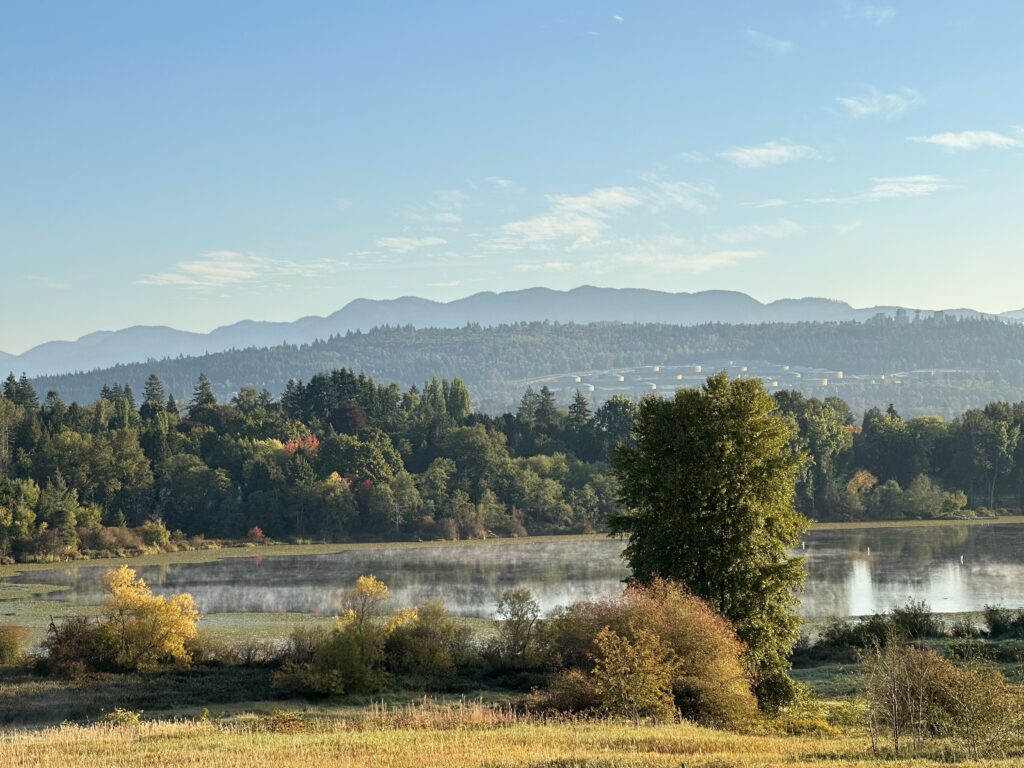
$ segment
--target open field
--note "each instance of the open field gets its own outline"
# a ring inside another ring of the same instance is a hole
[[[432,768],[521,766],[537,768],[676,768],[683,766],[844,766],[935,766],[948,762],[950,745],[933,746],[926,752],[896,760],[889,754],[872,755],[867,735],[856,729],[840,729],[808,737],[769,732],[744,734],[712,730],[685,723],[659,726],[610,721],[523,722],[513,715],[456,707],[434,715],[424,715],[419,708],[383,715],[371,712],[357,718],[278,715],[217,720],[158,721],[132,725],[61,726],[37,731],[10,731],[0,736],[0,768],[59,765],[65,768],[110,768],[133,765],[228,767],[272,764],[275,768],[342,767]],[[1024,759],[1018,745],[1007,757],[985,760],[985,766],[1021,766]]]

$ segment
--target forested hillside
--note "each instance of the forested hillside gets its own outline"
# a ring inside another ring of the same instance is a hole
[[[162,360],[70,375],[38,378],[32,382],[39,392],[57,391],[64,400],[90,401],[103,385],[118,382],[140,392],[149,373],[156,373],[179,400],[186,400],[199,373],[208,375],[215,395],[224,402],[247,386],[280,395],[292,378],[308,379],[318,372],[347,367],[405,388],[432,378],[462,378],[473,391],[478,408],[496,414],[512,406],[530,378],[580,371],[610,371],[629,366],[705,363],[724,360],[816,367],[872,376],[923,369],[942,371],[891,387],[874,380],[846,381],[838,392],[856,413],[891,402],[907,414],[936,414],[951,418],[964,410],[994,400],[1024,399],[1024,327],[999,321],[941,316],[917,321],[878,318],[869,322],[683,326],[650,324],[590,324],[529,323],[488,327],[471,325],[456,329],[378,328],[366,333],[355,332],[307,345],[238,350],[199,357]]]
[[[617,445],[630,439],[637,404],[616,396],[596,408],[579,392],[566,409],[558,408],[552,391],[527,389],[514,410],[495,417],[474,410],[469,389],[457,378],[405,389],[342,369],[289,384],[281,398],[246,387],[227,404],[218,403],[206,375],[200,375],[185,406],[152,374],[136,399],[132,386],[105,386],[91,405],[67,404],[52,392],[42,402],[28,379],[7,378],[0,401],[0,559],[67,558],[84,553],[134,551],[145,546],[179,546],[196,537],[348,540],[354,538],[462,538],[601,530],[617,506],[617,489],[609,466]],[[869,410],[860,420],[840,398],[811,399],[785,390],[774,395],[781,411],[792,423],[791,449],[811,457],[798,486],[798,507],[817,519],[950,517],[969,507],[1021,506],[1024,489],[1024,404],[996,403],[948,422],[934,417],[904,419],[894,408]]]

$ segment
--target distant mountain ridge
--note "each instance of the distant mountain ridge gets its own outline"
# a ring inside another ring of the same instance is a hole
[[[218,328],[206,334],[181,331],[165,326],[134,326],[122,330],[93,332],[75,341],[49,341],[18,355],[0,353],[0,367],[33,376],[59,374],[169,357],[201,355],[229,350],[277,345],[282,343],[301,344],[352,331],[364,331],[383,325],[452,328],[472,323],[488,326],[528,321],[659,323],[679,325],[697,325],[712,322],[735,324],[814,321],[825,322],[864,321],[880,313],[892,316],[902,308],[912,315],[918,310],[893,306],[857,308],[838,300],[809,297],[763,303],[741,292],[719,290],[673,293],[642,289],[583,286],[566,291],[536,288],[498,293],[486,291],[446,303],[415,297],[382,300],[356,299],[327,317],[307,316],[292,322],[243,321]],[[991,316],[971,309],[953,309],[945,312],[960,317]],[[1006,320],[1024,321],[1024,310],[1004,314]],[[923,317],[936,313],[921,311]]]

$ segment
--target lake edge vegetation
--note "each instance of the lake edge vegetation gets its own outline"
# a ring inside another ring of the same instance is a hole
[[[92,405],[65,404],[52,392],[41,403],[30,381],[7,377],[0,400],[0,561],[39,561],[209,547],[224,539],[244,542],[418,540],[600,531],[622,510],[611,464],[616,446],[631,441],[639,404],[619,396],[595,408],[581,391],[564,411],[547,388],[526,391],[516,412],[494,417],[473,410],[468,389],[458,380],[433,380],[404,392],[343,369],[289,385],[282,399],[245,388],[228,404],[218,404],[207,378],[201,375],[187,407],[173,400],[155,374],[149,377],[139,404],[129,386],[107,385]],[[904,420],[895,409],[866,411],[859,423],[841,399],[811,399],[784,390],[772,396],[778,412],[794,425],[790,451],[811,456],[799,473],[795,500],[798,511],[815,520],[945,519],[1022,509],[1024,500],[1024,404],[995,403],[948,422],[931,416]]]

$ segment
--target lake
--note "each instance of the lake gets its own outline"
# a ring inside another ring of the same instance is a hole
[[[393,608],[440,599],[454,615],[490,617],[497,594],[506,588],[524,586],[532,591],[545,611],[574,601],[613,595],[628,572],[619,557],[623,543],[611,540],[525,540],[448,546],[361,548],[325,555],[229,557],[209,562],[137,567],[140,573],[158,593],[191,592],[203,613],[256,612],[296,612],[328,616],[341,611],[343,592],[361,574],[374,574],[391,586]],[[812,531],[805,537],[803,549],[809,576],[800,611],[806,618],[865,615],[911,600],[924,600],[939,612],[975,611],[991,603],[1015,608],[1024,605],[1024,524],[909,527]],[[100,569],[79,565],[61,569],[29,572],[8,580],[66,586],[47,598],[82,604],[101,603]]]

